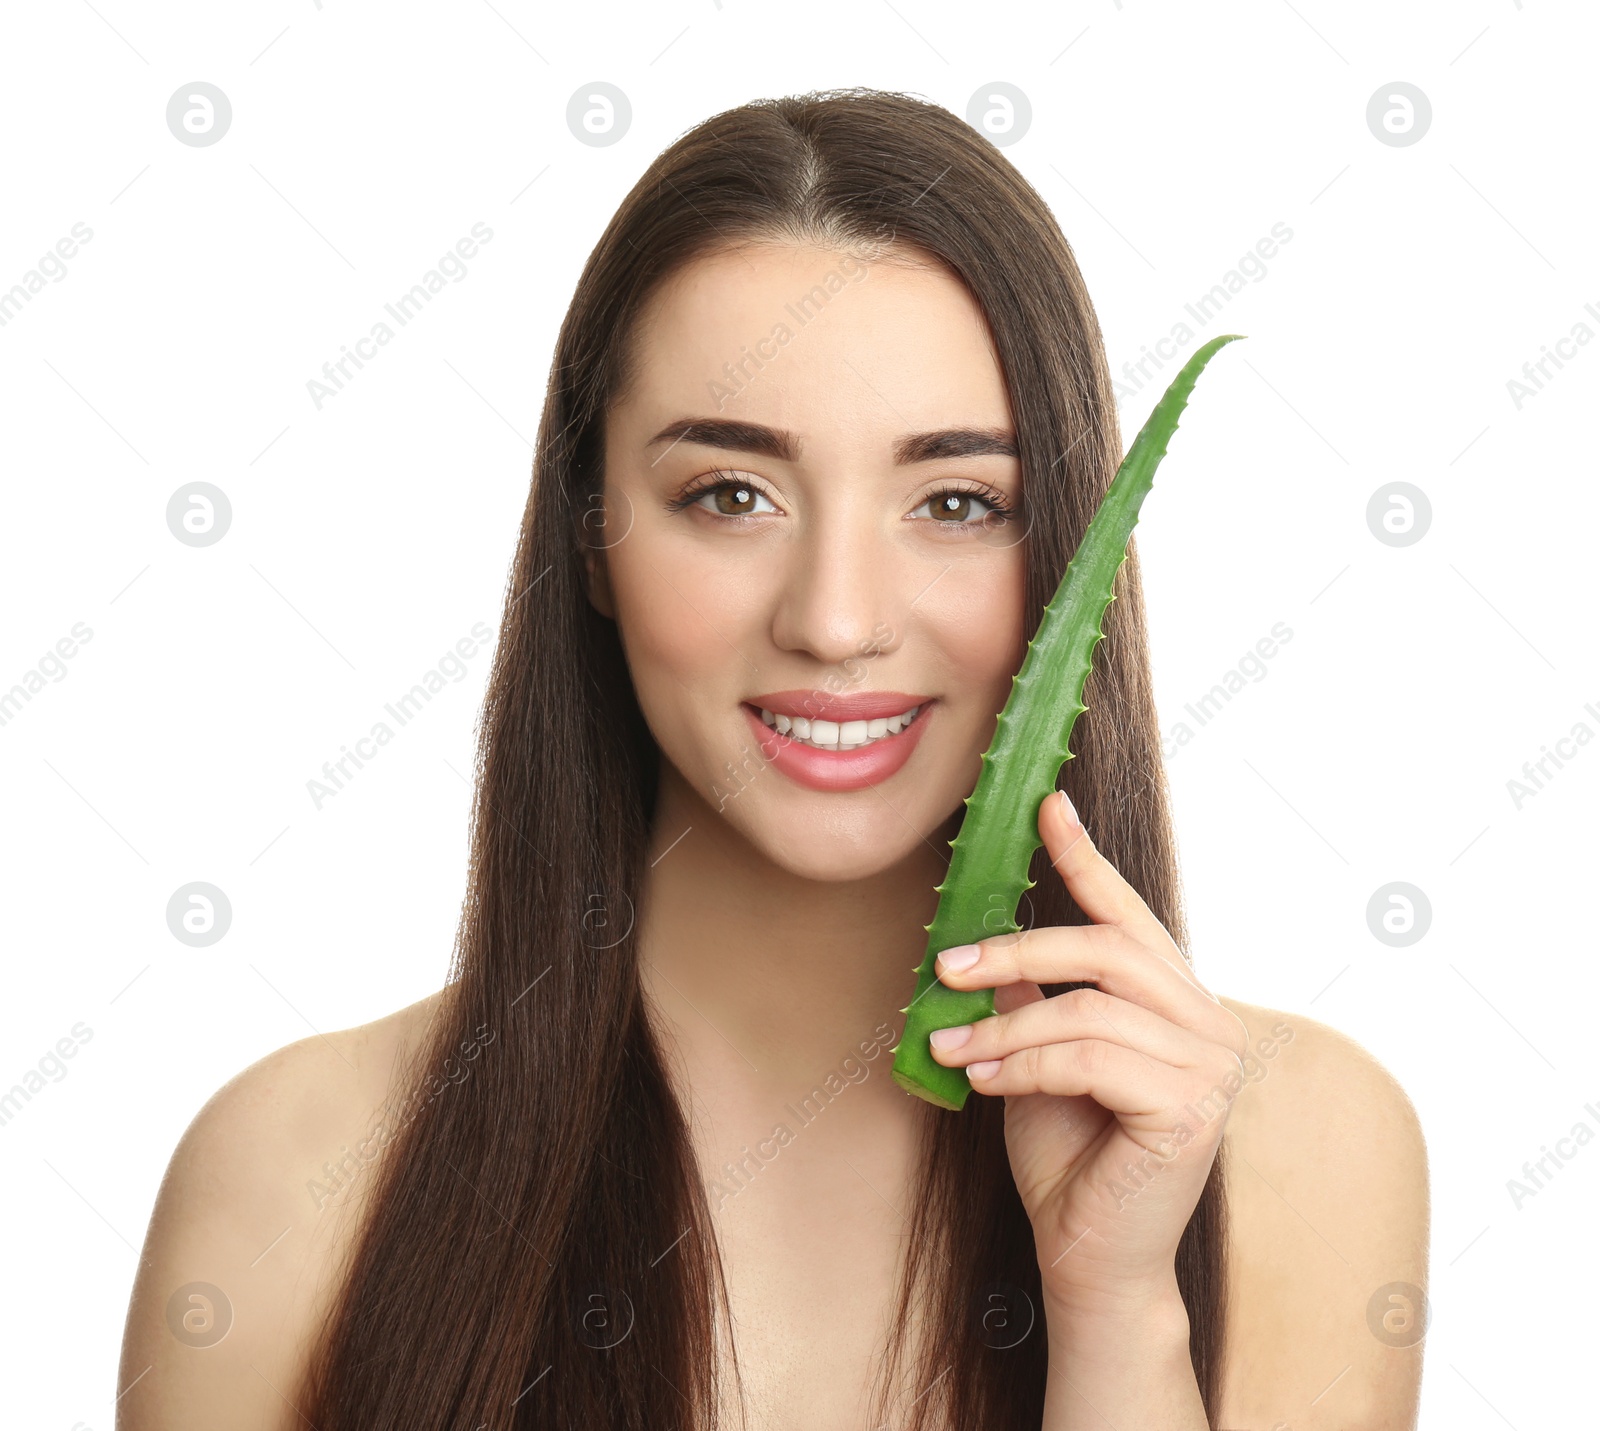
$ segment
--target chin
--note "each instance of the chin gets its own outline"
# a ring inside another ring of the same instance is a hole
[[[892,814],[888,815],[900,833],[888,836],[878,828],[864,831],[857,840],[846,834],[801,834],[799,838],[785,838],[780,820],[770,825],[763,820],[759,829],[741,828],[741,833],[773,864],[795,877],[820,883],[846,883],[871,879],[900,864],[919,842],[915,832]]]

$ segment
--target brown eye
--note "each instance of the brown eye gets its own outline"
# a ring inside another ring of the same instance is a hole
[[[970,516],[973,498],[971,494],[951,492],[930,500],[929,505],[930,514],[938,521],[966,522]]]
[[[733,520],[749,515],[761,515],[777,510],[766,495],[752,484],[736,478],[730,478],[696,487],[669,503],[669,510],[680,511],[696,506],[709,514]],[[758,502],[767,502],[766,508],[757,507]]]
[[[717,511],[722,515],[731,516],[749,515],[753,512],[758,494],[747,484],[732,482],[720,485],[709,494]]]
[[[1003,524],[1015,515],[1014,509],[999,495],[987,491],[975,492],[953,487],[936,492],[918,509],[928,513],[935,523],[953,528],[989,529]]]

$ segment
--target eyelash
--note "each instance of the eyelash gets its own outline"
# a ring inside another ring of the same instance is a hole
[[[1016,510],[998,490],[984,483],[973,481],[955,481],[933,491],[922,505],[933,503],[949,495],[978,497],[1001,521],[1008,521],[1016,516]],[[678,513],[692,506],[708,493],[731,487],[743,487],[773,500],[754,483],[718,471],[706,475],[712,480],[702,480],[666,504],[669,513]],[[720,521],[737,523],[752,517],[767,514],[751,513],[733,516],[707,511],[709,515]],[[982,527],[985,522],[937,522],[933,524],[957,529]]]

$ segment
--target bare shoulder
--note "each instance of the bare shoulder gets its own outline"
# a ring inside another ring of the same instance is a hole
[[[123,1431],[170,1431],[224,1425],[244,1431],[273,1431],[303,1424],[294,1406],[315,1329],[328,1308],[362,1210],[397,1073],[425,1036],[447,989],[371,1023],[295,1041],[248,1066],[217,1091],[197,1113],[173,1152],[154,1206],[128,1311],[119,1374],[118,1427]]]
[[[1415,1423],[1423,1350],[1419,1298],[1426,1290],[1429,1202],[1426,1148],[1416,1111],[1402,1087],[1376,1059],[1348,1036],[1310,1018],[1221,999],[1244,1023],[1251,1039],[1241,1088],[1229,1112],[1224,1152],[1230,1225],[1229,1320],[1221,1424],[1228,1427],[1408,1431]]]

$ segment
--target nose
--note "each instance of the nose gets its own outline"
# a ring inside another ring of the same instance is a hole
[[[834,665],[869,651],[880,655],[899,643],[901,628],[901,556],[865,512],[837,511],[817,521],[789,548],[789,566],[783,575],[773,617],[772,638],[779,649],[807,654],[823,664]]]

